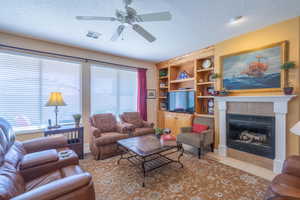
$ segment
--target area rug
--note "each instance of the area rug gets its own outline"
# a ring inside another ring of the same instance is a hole
[[[180,168],[178,164],[174,163],[159,169],[152,171],[146,179],[146,188],[141,187],[142,180],[140,171],[126,160],[122,160],[118,166],[117,161],[119,157],[116,157],[100,161],[93,160],[92,156],[88,156],[85,160],[80,161],[81,166],[87,171],[91,173],[93,178],[97,200],[188,200],[263,200],[263,196],[268,187],[269,181],[263,179],[234,168],[227,166],[216,161],[212,160],[207,157],[201,159],[189,154],[184,154],[182,161],[184,168]]]

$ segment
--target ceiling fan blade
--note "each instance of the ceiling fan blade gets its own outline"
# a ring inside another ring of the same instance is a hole
[[[111,41],[115,41],[119,38],[123,31],[124,31],[125,27],[124,25],[120,25],[117,29],[113,36],[111,37]]]
[[[132,0],[123,0],[123,2],[125,5],[125,7],[129,6],[132,2]]]
[[[117,19],[113,17],[107,17],[91,16],[76,16],[76,19],[79,20],[92,20],[107,21],[114,21]]]
[[[140,35],[148,41],[150,42],[154,42],[156,39],[156,38],[142,27],[140,25],[136,24],[133,25],[133,30],[134,30]]]
[[[137,15],[137,17],[136,21],[138,22],[142,22],[159,21],[170,21],[172,18],[172,16],[170,12],[159,12],[157,13],[151,13],[147,14]]]

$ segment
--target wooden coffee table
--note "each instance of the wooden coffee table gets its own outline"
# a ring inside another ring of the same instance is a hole
[[[184,150],[181,144],[180,144],[175,141],[168,141],[164,142],[153,135],[147,135],[145,136],[135,137],[121,140],[117,141],[118,146],[123,152],[120,158],[117,163],[119,164],[122,159],[126,159],[131,163],[140,168],[141,168],[143,176],[143,181],[142,186],[145,187],[145,178],[147,175],[147,173],[151,171],[171,163],[178,163],[182,168],[183,166],[179,159],[183,156]],[[179,153],[177,159],[172,159],[167,156],[175,153]],[[126,154],[127,156],[123,156]]]

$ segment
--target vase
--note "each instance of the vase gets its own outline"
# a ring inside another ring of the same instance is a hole
[[[283,88],[285,96],[286,95],[292,95],[293,91],[294,88],[292,87],[286,87],[284,88]]]
[[[80,126],[80,119],[76,119],[75,122],[75,126],[78,127]]]

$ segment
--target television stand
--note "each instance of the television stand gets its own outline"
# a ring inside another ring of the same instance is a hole
[[[193,114],[184,113],[172,112],[165,111],[162,113],[164,117],[164,127],[162,128],[167,128],[171,129],[171,134],[175,136],[176,136],[181,132],[181,128],[183,127],[187,127],[192,126]]]

